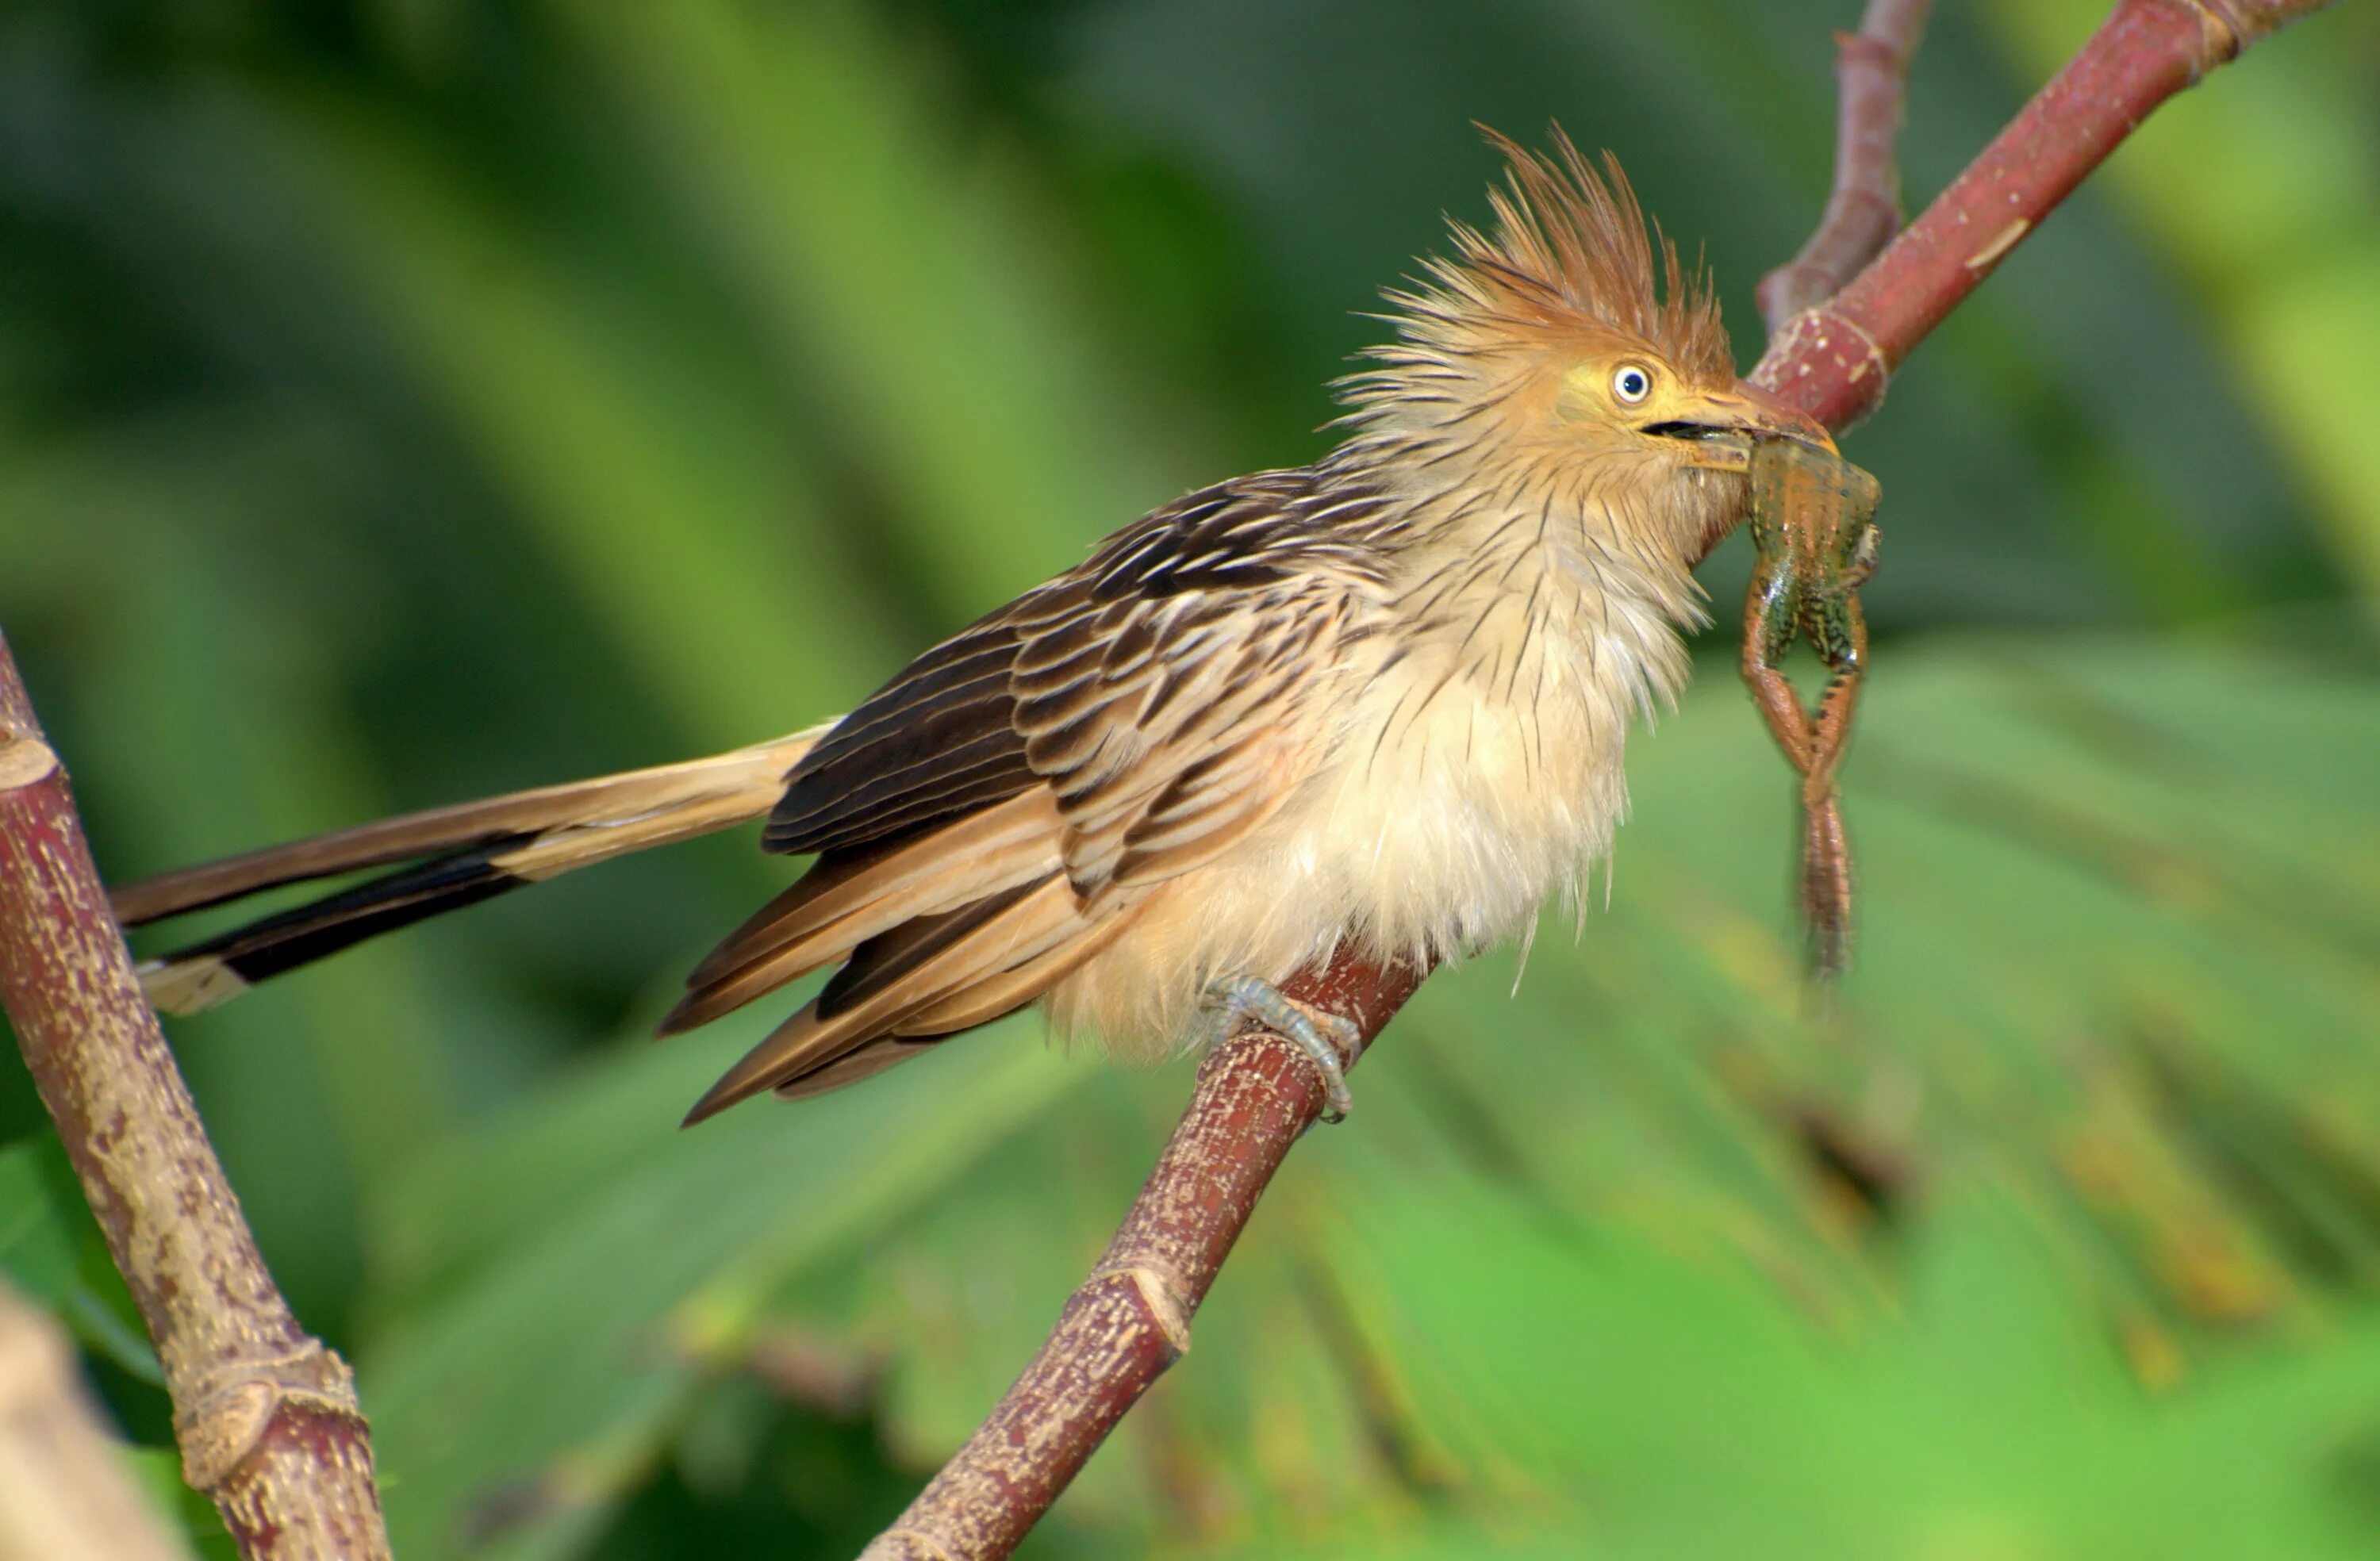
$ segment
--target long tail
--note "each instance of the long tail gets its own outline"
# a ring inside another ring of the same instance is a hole
[[[161,1010],[184,1015],[226,1000],[260,981],[324,958],[370,937],[612,857],[726,829],[767,814],[783,794],[784,776],[832,725],[831,721],[776,740],[712,757],[516,793],[407,815],[142,879],[112,891],[118,921],[130,927],[281,887],[395,864],[397,870],[141,964],[145,992]]]

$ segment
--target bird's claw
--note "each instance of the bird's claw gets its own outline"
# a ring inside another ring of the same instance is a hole
[[[1221,1014],[1219,1035],[1226,1037],[1245,1021],[1252,1020],[1291,1039],[1305,1052],[1322,1080],[1325,1103],[1319,1119],[1330,1123],[1343,1120],[1352,1109],[1352,1097],[1343,1074],[1347,1062],[1360,1053],[1363,1040],[1360,1027],[1349,1019],[1292,999],[1269,984],[1253,976],[1235,976],[1217,982],[1212,989]]]

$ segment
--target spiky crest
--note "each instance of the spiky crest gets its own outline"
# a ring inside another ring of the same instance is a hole
[[[1552,152],[1535,154],[1491,129],[1481,130],[1508,161],[1506,182],[1489,192],[1493,224],[1488,231],[1451,220],[1452,256],[1427,260],[1420,284],[1387,294],[1401,341],[1367,354],[1385,367],[1347,377],[1337,386],[1358,425],[1373,423],[1386,404],[1485,358],[1632,338],[1652,348],[1687,379],[1724,384],[1734,376],[1728,341],[1706,272],[1683,265],[1673,243],[1648,232],[1645,219],[1617,160],[1607,151],[1597,171],[1557,125],[1551,128]]]

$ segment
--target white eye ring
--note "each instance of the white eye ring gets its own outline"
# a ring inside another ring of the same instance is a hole
[[[1644,367],[1634,363],[1624,363],[1615,370],[1611,382],[1612,393],[1621,402],[1631,406],[1640,405],[1647,399],[1653,387],[1652,374]]]

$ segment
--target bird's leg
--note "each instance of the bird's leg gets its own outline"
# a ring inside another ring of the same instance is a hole
[[[1343,1120],[1353,1107],[1344,1075],[1345,1065],[1361,1051],[1361,1029],[1348,1019],[1294,1001],[1268,982],[1253,976],[1242,975],[1220,979],[1208,990],[1218,1012],[1217,1039],[1226,1038],[1250,1020],[1293,1040],[1306,1054],[1322,1078],[1326,1101],[1320,1119],[1332,1122]]]

